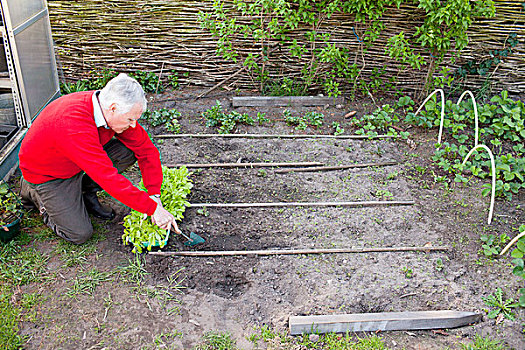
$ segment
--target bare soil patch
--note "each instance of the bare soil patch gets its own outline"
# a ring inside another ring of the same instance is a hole
[[[54,277],[43,284],[26,286],[24,292],[35,291],[45,296],[33,322],[24,322],[23,332],[30,337],[27,349],[125,349],[156,348],[155,337],[164,334],[163,342],[173,348],[188,349],[197,344],[206,331],[231,331],[240,349],[255,348],[246,338],[264,324],[278,331],[286,331],[289,315],[304,315],[450,309],[486,313],[482,299],[501,287],[511,298],[524,283],[511,274],[510,257],[489,260],[479,254],[481,234],[507,234],[514,238],[517,225],[524,222],[524,194],[510,202],[496,201],[493,224],[487,225],[489,198],[480,197],[482,183],[473,180],[448,191],[433,179],[430,158],[437,133],[432,130],[411,134],[411,142],[390,140],[315,140],[191,138],[156,140],[164,163],[265,162],[317,161],[332,165],[367,162],[398,161],[398,166],[319,172],[279,174],[273,169],[204,169],[195,171],[191,177],[194,185],[189,202],[196,203],[360,201],[379,200],[414,200],[415,205],[365,208],[226,208],[188,209],[180,226],[185,233],[194,232],[206,238],[206,244],[193,248],[184,247],[182,238],[172,237],[164,250],[239,250],[307,248],[421,246],[426,244],[450,246],[449,252],[416,253],[412,252],[254,257],[230,257],[202,258],[145,256],[147,275],[146,287],[151,293],[138,292],[116,274],[89,293],[71,297],[66,295],[79,275],[93,268],[110,273],[133,258],[130,247],[121,244],[122,220],[129,210],[108,198],[108,202],[117,209],[117,217],[111,222],[98,222],[97,231],[106,237],[95,243],[96,249],[85,263],[71,268],[64,266],[62,258],[57,254],[48,262],[48,270]],[[482,322],[471,326],[443,331],[386,332],[381,335],[390,349],[434,349],[455,348],[480,334],[503,340],[509,348],[522,349],[525,344],[523,333],[524,310],[517,310],[517,321],[505,320],[499,324],[484,317]],[[200,114],[220,100],[226,110],[231,110],[228,93],[217,93],[196,101],[197,91],[184,91],[156,96],[150,108],[175,108],[182,113],[181,125],[184,133],[211,133]],[[235,133],[333,133],[331,121],[339,121],[349,134],[352,130],[342,116],[354,108],[361,114],[375,106],[349,104],[342,107],[290,109],[294,114],[316,109],[326,115],[323,128],[299,131],[281,121],[260,126],[238,126]],[[168,287],[170,277],[185,287],[177,296],[180,302],[152,296],[156,290]],[[253,116],[264,111],[270,119],[281,119],[283,108],[267,109],[237,109]],[[53,252],[59,238],[50,237],[31,244],[43,252]],[[158,127],[149,129],[153,135],[166,132]],[[137,181],[136,168],[128,175]]]

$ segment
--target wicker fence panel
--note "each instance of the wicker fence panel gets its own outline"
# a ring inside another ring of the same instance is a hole
[[[230,76],[242,67],[239,63],[224,60],[216,55],[216,39],[200,26],[197,13],[211,8],[212,1],[168,0],[96,0],[82,1],[48,0],[52,30],[58,60],[65,79],[74,80],[87,76],[91,71],[109,68],[121,71],[142,70],[165,74],[171,70],[177,71],[182,83],[200,86],[210,86]],[[399,86],[408,90],[420,90],[427,74],[425,67],[421,71],[404,69],[385,54],[385,45],[388,38],[402,31],[407,35],[414,34],[415,28],[422,23],[422,13],[412,4],[403,4],[400,9],[389,9],[383,17],[385,28],[371,47],[364,54],[361,36],[365,29],[363,24],[355,22],[351,16],[338,14],[323,22],[320,30],[331,33],[331,42],[350,50],[350,60],[357,63],[362,69],[361,79],[367,79],[375,68],[384,69],[383,78],[396,77]],[[454,70],[468,60],[480,61],[489,57],[489,50],[502,50],[510,33],[517,33],[519,42],[510,55],[491,70],[491,80],[499,87],[515,92],[525,92],[525,10],[521,1],[496,0],[496,18],[475,21],[469,31],[470,42],[459,59],[453,61],[449,55],[442,64]],[[272,53],[271,67],[274,75],[297,76],[308,59],[290,62],[282,51],[277,50]],[[248,73],[243,72],[227,83],[233,88],[254,89],[254,82]],[[236,38],[238,43],[242,44],[241,53],[257,52],[257,48],[248,39]],[[478,88],[487,77],[469,76],[469,87]],[[289,34],[304,43],[304,27]],[[431,54],[422,50],[421,54],[428,60]]]

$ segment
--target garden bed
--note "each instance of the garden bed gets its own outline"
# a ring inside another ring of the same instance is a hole
[[[281,174],[271,168],[194,170],[190,177],[194,185],[189,200],[193,203],[315,202],[412,200],[413,206],[354,208],[331,207],[251,208],[188,208],[180,226],[183,233],[195,232],[207,240],[205,244],[192,248],[184,246],[184,239],[172,236],[163,251],[194,250],[239,250],[316,248],[426,246],[448,246],[447,252],[403,252],[243,257],[161,257],[143,254],[144,270],[134,275],[129,272],[138,264],[129,247],[122,245],[122,219],[130,210],[109,199],[104,199],[116,208],[117,217],[109,223],[97,221],[97,236],[84,246],[72,247],[46,232],[35,214],[26,219],[24,232],[30,236],[27,246],[47,258],[41,274],[48,277],[22,286],[21,292],[43,296],[33,316],[24,318],[21,333],[28,336],[27,349],[111,348],[132,349],[161,347],[187,349],[198,344],[207,331],[230,332],[240,349],[255,348],[255,339],[266,329],[286,333],[288,316],[325,314],[436,310],[476,311],[486,315],[487,306],[482,298],[493,295],[500,286],[506,296],[515,300],[521,281],[511,273],[510,258],[490,259],[480,252],[482,234],[515,236],[517,226],[523,222],[523,193],[509,201],[496,200],[493,223],[487,226],[489,198],[480,195],[484,181],[474,180],[448,188],[435,180],[435,170],[430,161],[438,130],[412,131],[408,140],[265,139],[182,138],[178,139],[155,139],[165,163],[297,162],[313,161],[333,165],[372,162],[397,161],[397,165],[373,168]],[[518,349],[523,347],[523,309],[516,309],[517,320],[483,318],[479,324],[452,330],[379,333],[388,349],[454,349],[480,335],[503,341],[508,347]],[[369,102],[363,101],[359,104],[289,109],[293,116],[315,111],[326,116],[321,127],[298,130],[282,121],[283,107],[262,109],[243,107],[235,110],[255,117],[259,111],[275,122],[236,127],[234,133],[311,134],[333,134],[335,121],[349,133],[353,131],[344,115],[354,109],[360,115],[376,108]],[[183,133],[211,133],[201,114],[215,105],[218,99],[229,112],[231,94],[217,92],[199,100],[192,99],[198,92],[185,90],[156,96],[149,108],[175,108],[181,113],[180,124]],[[288,349],[293,347],[267,338],[267,342],[259,340],[259,347]],[[154,135],[166,133],[161,125],[148,130]],[[138,182],[138,170],[134,169],[126,175]]]

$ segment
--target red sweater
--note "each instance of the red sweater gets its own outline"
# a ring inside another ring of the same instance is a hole
[[[149,138],[146,132],[139,124],[134,128],[129,128],[120,134],[103,127],[96,128],[92,100],[93,91],[73,93],[63,96],[49,104],[40,114],[29,129],[21,145],[19,156],[19,164],[24,180],[34,184],[39,184],[56,179],[66,179],[84,171],[110,195],[124,204],[140,212],[152,215],[158,205],[148,195],[161,193],[162,173],[159,152]],[[114,136],[135,153],[143,178],[147,193],[138,189],[125,177],[118,172],[103,147]]]

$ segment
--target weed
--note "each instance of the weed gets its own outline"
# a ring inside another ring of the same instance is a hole
[[[257,173],[257,176],[262,177],[266,177],[267,175],[267,171],[264,169],[259,169]]]
[[[2,344],[2,348],[8,350],[13,350],[22,349],[25,342],[25,338],[19,334],[19,322],[21,315],[21,310],[10,302],[13,293],[7,291],[7,288],[2,287],[0,291],[0,317],[2,318],[2,322],[0,322],[0,344]]]
[[[344,132],[345,131],[344,128],[342,128],[339,122],[334,122],[333,121],[332,126],[335,130],[334,129],[334,134],[335,136],[342,135]]]
[[[202,207],[202,208],[197,209],[197,213],[200,215],[202,215],[206,217],[210,216],[209,215],[209,213],[206,207]]]
[[[444,264],[442,259],[440,258],[439,258],[436,260],[435,267],[437,271],[442,271],[444,268]]]
[[[503,300],[503,293],[501,288],[497,288],[496,292],[494,294],[487,297],[482,297],[482,299],[486,305],[493,308],[492,310],[488,312],[487,317],[492,319],[496,317],[501,314],[505,318],[510,320],[514,320],[516,316],[511,309],[517,306],[512,299]]]
[[[409,279],[413,277],[413,272],[412,268],[408,267],[404,266],[406,267],[402,267],[402,269],[401,269],[405,276],[405,277]]]
[[[382,190],[380,189],[376,191],[375,196],[377,197],[384,198],[388,198],[393,197],[393,195],[390,191],[386,190]]]
[[[168,75],[166,79],[166,83],[167,87],[172,87],[170,88],[176,89],[180,87],[179,79],[178,74],[175,69],[170,71],[171,74]]]

